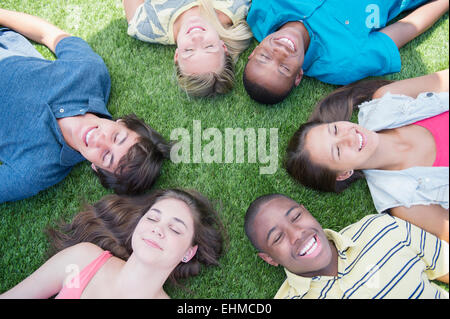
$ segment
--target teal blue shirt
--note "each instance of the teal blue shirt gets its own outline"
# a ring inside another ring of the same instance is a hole
[[[369,76],[378,76],[401,71],[401,58],[397,47],[391,38],[385,34],[377,31],[382,28],[402,11],[414,8],[427,1],[422,0],[278,0],[253,0],[247,17],[247,21],[256,39],[261,41],[270,34],[276,31],[287,22],[294,21],[301,21],[309,31],[310,43],[305,55],[303,67],[305,75],[316,78],[323,82],[340,85],[348,84]]]

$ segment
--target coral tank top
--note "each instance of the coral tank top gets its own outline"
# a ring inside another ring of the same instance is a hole
[[[418,125],[427,128],[431,133],[435,141],[436,149],[436,158],[433,164],[433,167],[449,167],[449,111],[440,114],[423,120],[418,121],[412,124]]]
[[[97,272],[106,262],[112,255],[109,251],[104,251],[103,253],[82,270],[78,275],[74,277],[66,284],[65,284],[61,290],[55,298],[56,299],[80,299],[83,292],[86,287],[90,281]]]

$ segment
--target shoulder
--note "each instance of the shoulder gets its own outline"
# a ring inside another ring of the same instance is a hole
[[[73,36],[69,36],[60,40],[57,45],[55,49],[55,53],[58,59],[70,60],[79,61],[90,61],[95,62],[98,64],[104,65],[104,61],[93,49],[86,41],[81,38]]]
[[[83,242],[67,248],[61,251],[53,257],[57,258],[66,265],[66,268],[70,266],[76,267],[80,269],[80,270],[84,268],[96,258],[104,252],[104,250],[98,246],[94,244],[86,242]]]
[[[66,249],[70,254],[74,254],[80,256],[87,256],[87,257],[100,254],[104,252],[104,250],[98,246],[92,243],[88,242],[82,242],[77,244]]]

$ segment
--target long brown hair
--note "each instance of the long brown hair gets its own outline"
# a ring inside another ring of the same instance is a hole
[[[179,279],[197,275],[200,271],[202,264],[206,266],[219,264],[218,260],[223,253],[224,229],[218,214],[208,199],[194,190],[169,189],[167,190],[158,190],[148,194],[134,197],[122,195],[108,195],[92,205],[85,205],[84,209],[74,217],[70,223],[62,223],[56,228],[47,229],[51,244],[51,254],[82,242],[89,242],[109,251],[115,256],[124,260],[128,259],[132,252],[132,235],[140,219],[156,202],[166,198],[172,198],[180,200],[187,204],[192,214],[194,222],[194,234],[192,245],[198,245],[197,253],[188,263],[181,263],[174,269],[169,278],[174,283]]]
[[[323,123],[330,123],[338,121],[350,121],[354,110],[362,103],[370,100],[375,92],[381,87],[392,82],[385,80],[369,80],[367,81],[360,81],[340,88],[334,91],[324,98],[317,104],[308,121],[301,125],[291,138],[287,148],[285,160],[284,164],[287,171],[294,179],[303,185],[320,191],[335,192],[339,193],[345,189],[351,184],[365,175],[360,171],[354,171],[353,175],[342,181],[337,181],[338,172],[330,169],[322,165],[318,165],[311,160],[309,152],[305,149],[305,142],[307,135],[312,128]]]

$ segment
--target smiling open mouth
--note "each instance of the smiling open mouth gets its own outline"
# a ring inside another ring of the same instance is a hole
[[[293,41],[285,37],[280,38],[277,39],[275,39],[281,42],[287,46],[291,51],[295,51],[295,45]]]
[[[187,32],[188,35],[190,33],[193,32],[205,31],[206,30],[202,27],[198,26],[192,26],[194,27],[190,27]]]
[[[84,141],[86,146],[90,145],[89,144],[89,140],[92,134],[92,132],[98,127],[94,127],[90,129],[89,129],[85,136],[85,137]]]
[[[360,152],[365,145],[366,143],[365,137],[362,133],[358,132],[357,131],[357,135],[359,140],[359,149],[358,149]]]
[[[300,251],[298,255],[301,256],[307,256],[312,254],[316,250],[318,246],[318,242],[316,236],[313,236],[304,246]]]

